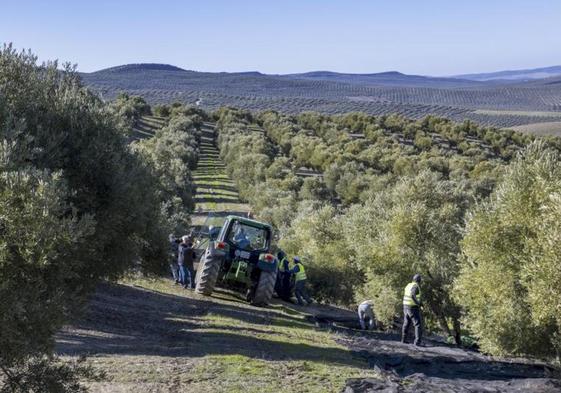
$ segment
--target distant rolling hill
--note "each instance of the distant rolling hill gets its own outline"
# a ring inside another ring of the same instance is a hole
[[[448,78],[413,75],[408,75],[395,71],[367,74],[357,74],[341,73],[326,71],[316,71],[305,73],[284,75],[282,76],[289,79],[310,80],[317,80],[358,84],[373,86],[395,86],[445,88],[482,86],[483,83],[476,81],[457,78]]]
[[[151,63],[140,63],[136,64],[130,64],[117,66],[104,69],[97,72],[104,73],[123,73],[143,71],[187,71],[179,67],[167,64]]]
[[[145,97],[152,104],[178,101],[212,110],[227,105],[253,110],[272,109],[289,113],[316,111],[333,114],[354,111],[360,111],[376,115],[399,113],[412,118],[418,118],[431,114],[447,117],[457,121],[468,119],[487,125],[508,127],[561,120],[561,80],[554,78],[524,82],[510,80],[505,82],[497,81],[488,82],[459,79],[407,75],[397,72],[370,74],[349,74],[324,71],[285,75],[271,75],[254,72],[215,73],[191,71],[165,64],[130,64],[81,75],[84,83],[101,94],[104,99],[113,99],[120,91]]]
[[[487,73],[469,74],[459,75],[454,77],[466,80],[479,81],[524,81],[548,78],[557,76],[561,76],[561,66],[551,66],[553,67],[548,67],[520,70],[511,70]]]

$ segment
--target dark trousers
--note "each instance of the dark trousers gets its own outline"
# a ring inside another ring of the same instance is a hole
[[[195,288],[195,273],[193,264],[186,264],[185,267],[190,277],[190,286],[191,288]]]
[[[297,298],[298,304],[302,305],[304,304],[302,300],[303,297],[307,304],[311,303],[311,299],[308,294],[306,288],[306,281],[305,279],[303,280],[299,280],[295,282],[295,294]]]
[[[278,297],[286,301],[290,301],[291,295],[290,272],[280,272],[280,270],[277,274],[276,288],[275,289],[277,293]]]
[[[419,307],[404,306],[404,318],[402,330],[402,342],[405,342],[407,338],[409,327],[411,323],[414,325],[415,335],[415,339],[414,343],[417,345],[421,343],[422,335],[422,322],[421,315]]]

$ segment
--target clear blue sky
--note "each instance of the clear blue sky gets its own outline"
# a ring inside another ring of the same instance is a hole
[[[325,70],[348,72],[376,72],[392,70],[425,75],[444,75],[546,66],[561,64],[561,0],[473,0],[469,1],[451,0],[323,0],[276,0],[227,0],[174,1],[114,0],[70,1],[50,0],[20,1],[1,0],[0,42],[12,42],[16,48],[29,48],[43,60],[56,58],[78,64],[80,71],[91,71],[120,64],[144,62],[170,63],[187,69],[206,71],[241,71],[256,70],[268,73],[283,73]]]

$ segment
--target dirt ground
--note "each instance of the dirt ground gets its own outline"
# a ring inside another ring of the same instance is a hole
[[[522,359],[495,359],[478,353],[447,346],[429,341],[426,347],[419,348],[398,342],[398,337],[379,333],[361,337],[342,337],[338,341],[357,353],[361,354],[368,362],[370,367],[380,372],[382,379],[355,379],[347,382],[346,393],[379,392],[500,392],[561,392],[561,383],[552,377],[554,370],[544,363],[527,361]]]
[[[321,392],[340,391],[348,378],[376,377],[376,372],[369,369],[367,361],[335,341],[333,334],[317,327],[310,316],[287,304],[277,303],[268,308],[260,308],[249,305],[230,292],[219,290],[211,297],[203,297],[173,285],[168,279],[152,280],[137,279],[123,284],[102,284],[89,304],[84,316],[61,331],[57,338],[57,353],[66,359],[87,358],[86,363],[105,374],[101,381],[86,381],[92,392]]]
[[[220,290],[211,297],[204,298],[172,285],[170,280],[137,280],[121,284],[103,284],[92,298],[84,316],[60,332],[57,338],[57,353],[65,358],[87,357],[88,364],[106,374],[101,381],[86,381],[92,392],[389,392],[561,392],[561,384],[551,377],[554,371],[546,364],[515,359],[496,359],[429,341],[426,349],[400,343],[397,334],[378,332],[364,333],[348,327],[355,324],[354,313],[326,306],[300,307],[275,300],[270,308],[259,308],[248,305],[230,292]]]

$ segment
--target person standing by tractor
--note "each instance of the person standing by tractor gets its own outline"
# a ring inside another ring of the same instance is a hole
[[[309,296],[306,289],[307,276],[306,273],[305,268],[298,256],[293,258],[294,266],[290,271],[294,275],[295,281],[295,292],[297,299],[299,305],[304,305],[302,298],[305,300],[308,305],[314,302]]]
[[[182,243],[180,243],[178,250],[178,261],[180,276],[180,282],[184,288],[188,288],[190,289],[194,288],[194,258],[195,256],[192,242],[190,236],[182,236]]]
[[[173,279],[176,285],[180,283],[179,277],[178,254],[178,246],[179,242],[173,234],[169,234],[169,250],[168,254],[170,259],[169,260],[169,264]]]
[[[403,300],[404,314],[404,320],[402,330],[402,335],[401,342],[406,343],[407,333],[408,335],[409,326],[413,323],[415,331],[415,338],[414,345],[421,346],[422,333],[421,306],[422,306],[420,284],[422,279],[421,275],[417,273],[414,276],[412,281],[405,287]]]
[[[282,300],[286,301],[290,301],[291,293],[291,276],[289,264],[289,261],[284,252],[285,251],[279,250],[277,254],[278,264],[278,268],[276,286],[276,290],[277,294]]]
[[[367,329],[366,323],[368,318],[368,330],[373,330],[376,324],[373,309],[373,300],[364,300],[358,307],[358,311],[359,321],[362,331]]]

